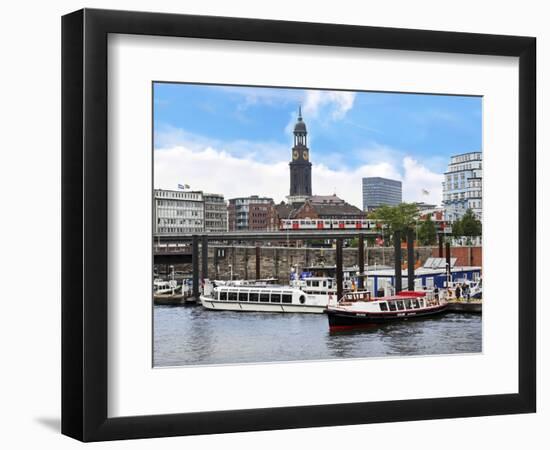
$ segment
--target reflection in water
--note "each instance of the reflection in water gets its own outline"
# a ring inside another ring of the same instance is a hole
[[[167,366],[242,363],[373,357],[403,355],[425,355],[481,352],[481,316],[451,313],[430,319],[400,322],[353,331],[329,333],[327,317],[321,314],[244,313],[225,311],[208,311],[199,306],[193,307],[154,306],[154,366]]]

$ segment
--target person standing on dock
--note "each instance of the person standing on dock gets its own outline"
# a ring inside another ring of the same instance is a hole
[[[461,296],[461,289],[460,285],[457,285],[455,291],[455,295],[456,299],[459,299]]]

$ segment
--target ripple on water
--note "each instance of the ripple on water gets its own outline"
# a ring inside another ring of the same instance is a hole
[[[429,319],[394,323],[372,328],[340,333],[329,333],[327,317],[321,314],[246,313],[223,311],[208,311],[199,306],[172,307],[154,306],[154,366],[161,366],[246,363],[311,360],[344,358],[358,358],[403,355],[427,355],[481,352],[482,316],[453,313]]]

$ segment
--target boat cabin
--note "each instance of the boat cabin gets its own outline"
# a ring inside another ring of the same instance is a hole
[[[358,292],[347,292],[337,306],[348,306],[356,304],[360,302],[369,304],[369,309],[373,312],[377,312],[412,311],[441,305],[438,296],[430,295],[416,295],[419,293],[413,293],[412,295],[404,294],[392,296],[376,298],[371,297],[370,291],[362,291]]]
[[[216,289],[214,299],[219,301],[236,302],[269,303],[278,303],[289,304],[293,303],[293,297],[296,297],[296,303],[305,303],[306,299],[305,295],[298,295],[298,291],[289,289],[288,291],[279,289],[272,289],[248,287],[227,287],[223,286]]]

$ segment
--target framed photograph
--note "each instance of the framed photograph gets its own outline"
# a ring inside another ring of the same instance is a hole
[[[342,25],[85,9],[62,17],[62,433],[83,441],[92,441],[536,412],[536,104],[536,38]]]

